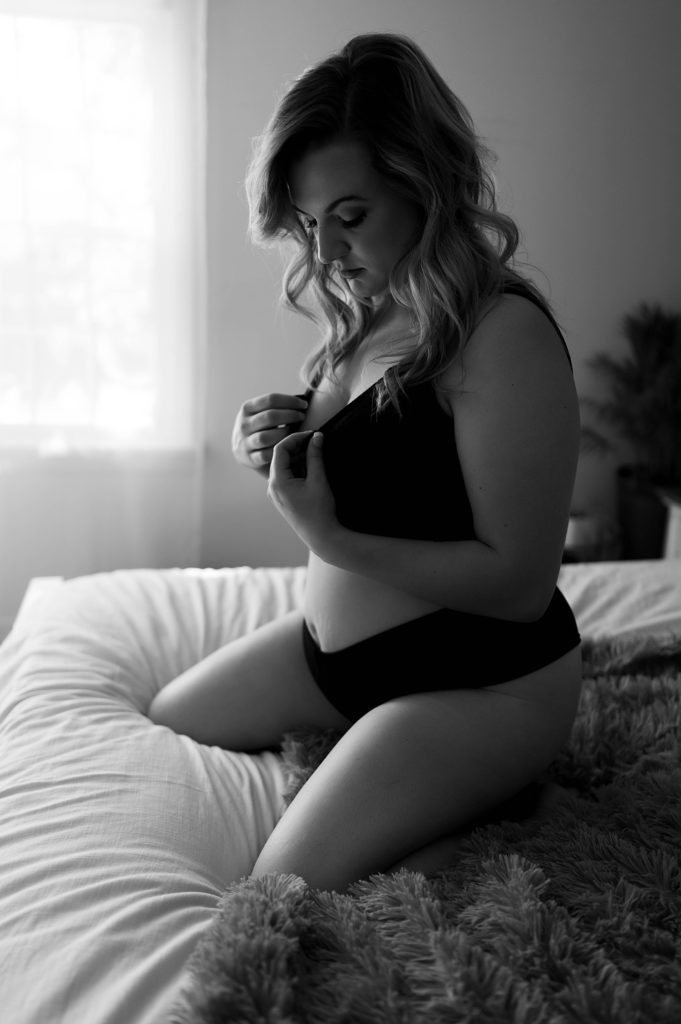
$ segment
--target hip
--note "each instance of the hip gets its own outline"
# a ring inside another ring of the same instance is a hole
[[[529,623],[519,623],[445,609],[440,609],[391,628],[338,650],[326,651],[321,649],[307,623],[304,627],[303,642],[308,666],[324,695],[349,718],[355,718],[373,706],[409,693],[454,689],[489,688],[527,677],[553,663],[578,647],[580,638],[573,613],[561,592],[556,589],[548,608],[539,620]]]

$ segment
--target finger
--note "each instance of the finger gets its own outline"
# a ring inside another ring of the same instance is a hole
[[[304,431],[289,433],[278,443],[276,447],[289,454],[302,451],[306,448],[313,432],[309,430]]]
[[[263,449],[272,448],[282,440],[289,434],[288,428],[279,428],[275,429],[267,430],[251,434],[248,438],[248,448],[252,451],[258,451]]]
[[[310,439],[312,431],[305,431],[289,435],[277,444],[274,449],[271,467],[274,474],[274,478],[285,479],[297,478],[305,475],[305,451]]]
[[[301,423],[304,420],[307,410],[281,409],[271,409],[256,414],[249,418],[248,426],[250,431],[254,433],[285,425]]]
[[[270,462],[270,487],[275,488],[277,484],[284,480],[292,478],[293,474],[291,468],[291,453],[282,447],[283,442],[279,442],[272,450]]]
[[[250,415],[272,409],[286,409],[305,410],[308,405],[307,401],[299,396],[280,393],[270,393],[247,400],[242,407],[245,414]]]
[[[307,447],[306,455],[307,463],[307,475],[312,476],[317,473],[324,472],[323,455],[323,434],[318,431],[313,433]]]
[[[250,453],[249,459],[252,465],[259,467],[270,465],[273,455],[273,448],[263,448]]]

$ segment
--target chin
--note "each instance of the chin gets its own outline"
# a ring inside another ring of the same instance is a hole
[[[348,290],[360,301],[364,300],[368,302],[373,302],[380,299],[385,293],[388,288],[387,282],[359,278],[354,281],[348,282]]]

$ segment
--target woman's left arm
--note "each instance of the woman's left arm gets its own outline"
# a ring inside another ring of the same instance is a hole
[[[366,576],[439,605],[461,611],[528,622],[540,616],[551,598],[561,561],[579,449],[579,412],[573,377],[562,345],[546,316],[524,299],[508,296],[500,300],[475,331],[464,351],[464,382],[458,361],[444,381],[455,424],[456,448],[473,514],[476,540],[426,541],[369,535],[348,530],[338,522],[323,468],[321,445],[309,444],[306,480],[286,481],[287,444],[296,444],[290,438],[283,441],[271,486],[272,499],[311,550],[325,561],[347,571]],[[411,485],[405,472],[404,488]]]

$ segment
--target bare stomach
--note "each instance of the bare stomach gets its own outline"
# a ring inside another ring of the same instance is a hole
[[[329,565],[311,553],[308,562],[304,606],[304,615],[313,637],[324,651],[339,650],[388,629],[436,610],[438,606],[389,587],[365,577]]]

